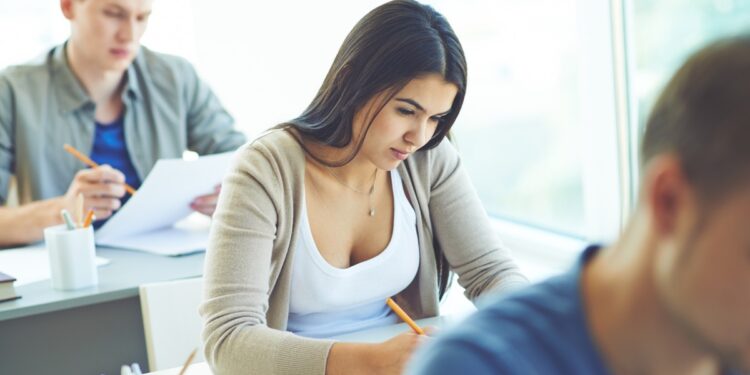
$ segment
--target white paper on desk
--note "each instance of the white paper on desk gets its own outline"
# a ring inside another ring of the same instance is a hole
[[[109,241],[103,241],[97,240],[98,244],[102,245],[142,251],[163,255],[183,255],[191,253],[205,251],[207,244],[210,219],[197,213],[195,213],[187,219],[180,222],[175,227],[169,227],[119,238]]]
[[[160,159],[151,171],[135,194],[95,234],[97,244],[143,251],[166,255],[177,255],[204,250],[208,239],[208,225],[198,228],[174,227],[175,223],[192,213],[190,202],[198,196],[212,193],[216,185],[220,184],[228,168],[233,152],[203,156],[196,160],[188,161],[181,159]]]
[[[16,287],[34,282],[46,280],[51,278],[50,274],[49,257],[48,252],[43,245],[3,250],[0,250],[0,270],[16,278],[15,284]],[[108,264],[111,260],[96,256],[96,262],[97,266]]]

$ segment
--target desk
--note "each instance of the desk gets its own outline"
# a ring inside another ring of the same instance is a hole
[[[22,299],[0,303],[0,374],[93,374],[119,375],[121,364],[138,362],[143,369],[147,370],[147,359],[138,288],[140,284],[201,276],[203,271],[204,252],[175,258],[123,250],[97,248],[97,255],[111,260],[110,264],[99,267],[99,285],[76,291],[58,291],[51,288],[50,280],[24,285],[16,288]]]
[[[375,343],[384,341],[406,331],[411,330],[409,326],[404,323],[399,324],[374,328],[340,336],[333,337],[335,340],[347,342],[362,342]],[[461,320],[462,315],[459,317],[447,316],[443,316],[421,319],[416,321],[421,327],[431,326],[443,329]],[[213,375],[206,362],[192,364],[184,375]],[[175,368],[153,372],[146,375],[178,375],[181,368],[177,367]]]

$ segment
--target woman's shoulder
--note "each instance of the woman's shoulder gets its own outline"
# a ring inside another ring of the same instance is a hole
[[[269,167],[285,172],[291,172],[297,169],[304,167],[304,155],[302,150],[295,137],[288,131],[284,129],[271,129],[264,132],[246,143],[238,149],[235,161],[238,164],[253,167],[253,169]]]
[[[303,156],[301,148],[297,140],[288,130],[284,129],[273,128],[263,132],[240,147],[239,151],[243,154],[262,154],[273,157],[283,156],[285,160],[293,156]]]
[[[250,148],[276,150],[276,149],[287,150],[293,146],[299,146],[298,141],[288,128],[278,128],[274,127],[263,132],[253,139],[248,142],[246,146]]]

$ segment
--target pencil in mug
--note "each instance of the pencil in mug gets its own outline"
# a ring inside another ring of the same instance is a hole
[[[424,335],[425,334],[422,328],[417,325],[403,310],[393,299],[389,297],[386,301],[387,305],[408,325],[414,330],[414,332],[420,335]]]
[[[85,228],[89,226],[94,218],[94,211],[91,209],[89,209],[89,210],[87,213],[83,223],[83,228]]]
[[[100,166],[85,155],[80,152],[72,146],[68,144],[64,144],[64,149],[82,162],[90,167],[95,168]],[[136,190],[131,186],[126,183],[124,185],[127,192],[133,195],[136,193]]]
[[[66,209],[62,209],[61,211],[61,215],[66,226],[67,230],[75,230],[76,226],[70,214]]]

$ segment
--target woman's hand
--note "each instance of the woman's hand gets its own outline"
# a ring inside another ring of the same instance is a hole
[[[430,338],[426,335],[419,335],[410,331],[398,335],[384,342],[377,344],[335,343],[331,349],[327,362],[326,375],[346,375],[364,374],[387,375],[399,375],[404,371],[406,364],[416,349]],[[427,328],[426,332],[431,332],[431,328]]]
[[[370,364],[373,374],[402,374],[408,361],[417,348],[429,338],[425,335],[419,335],[411,331],[398,335],[380,344],[377,344],[370,360]]]

